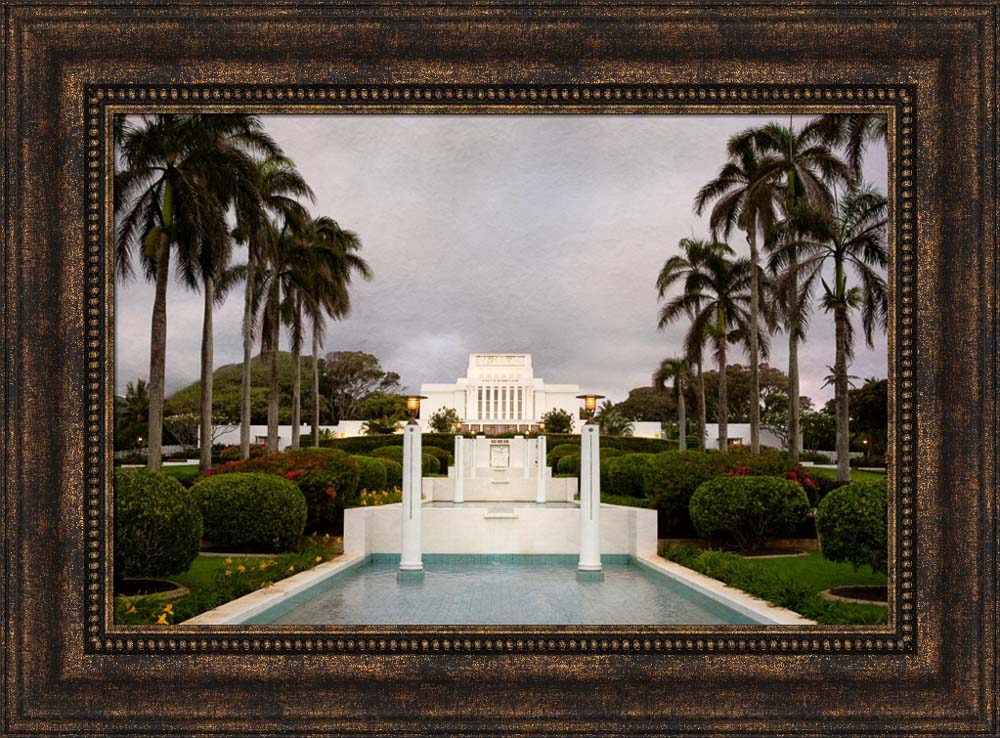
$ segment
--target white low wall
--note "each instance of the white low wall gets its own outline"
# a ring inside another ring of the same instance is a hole
[[[443,507],[425,503],[421,511],[422,552],[429,554],[579,554],[580,512],[579,507],[505,504],[467,504]],[[654,510],[605,504],[600,507],[601,553],[640,556],[656,555],[657,543],[656,514]],[[344,533],[344,553],[349,556],[400,552],[401,505],[372,506],[345,510]]]
[[[469,502],[534,502],[537,498],[537,478],[525,478],[516,474],[507,476],[493,473],[488,469],[484,469],[474,478],[463,478],[463,500]],[[430,501],[451,501],[454,496],[454,467],[450,467],[447,477],[422,477],[422,495]],[[578,490],[578,482],[576,477],[551,477],[551,469],[547,467],[546,502],[564,502],[573,500]]]

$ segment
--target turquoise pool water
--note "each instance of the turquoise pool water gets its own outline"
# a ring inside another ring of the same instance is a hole
[[[577,581],[575,556],[526,556],[424,555],[425,576],[418,582],[397,582],[398,555],[373,555],[367,561],[333,577],[246,621],[251,624],[531,625],[624,624],[755,624],[754,620],[624,556],[604,558],[604,581]]]

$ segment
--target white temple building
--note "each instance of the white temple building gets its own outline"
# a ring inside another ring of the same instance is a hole
[[[573,417],[573,432],[579,432],[580,387],[576,384],[549,384],[534,375],[531,354],[476,353],[470,355],[466,377],[458,378],[453,384],[422,384],[419,393],[427,398],[421,402],[419,420],[423,431],[429,431],[429,418],[442,408],[455,408],[462,423],[462,431],[488,434],[536,432],[543,415],[554,409],[563,409]]]

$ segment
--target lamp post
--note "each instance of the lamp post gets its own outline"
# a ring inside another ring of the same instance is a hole
[[[397,579],[419,579],[423,574],[421,543],[422,454],[421,441],[421,430],[417,419],[419,415],[420,400],[427,398],[417,395],[411,395],[406,398],[407,411],[410,419],[404,429],[403,477],[400,564]]]
[[[603,577],[600,549],[600,532],[599,521],[600,499],[599,426],[593,422],[598,400],[604,396],[593,394],[584,394],[577,397],[583,401],[587,421],[581,430],[580,516],[580,553],[578,567],[578,579],[589,581],[602,581]]]
[[[453,471],[454,475],[453,488],[453,503],[464,503],[464,470],[465,466],[464,453],[464,448],[465,440],[461,432],[462,425],[460,421],[455,423],[454,448],[454,458]]]

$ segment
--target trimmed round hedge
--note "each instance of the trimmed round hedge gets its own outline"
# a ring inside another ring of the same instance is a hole
[[[120,469],[115,471],[114,516],[115,533],[114,550],[114,577],[161,577],[186,571],[197,556],[203,532],[203,519],[198,507],[188,491],[175,479],[163,473],[141,469]]]
[[[384,466],[386,471],[386,479],[387,489],[391,489],[402,486],[402,464],[390,459],[380,459]]]
[[[369,455],[376,458],[388,459],[396,462],[402,465],[404,454],[403,446],[385,446],[373,450]],[[435,455],[428,453],[426,449],[422,448],[422,474],[437,474],[442,472],[443,466],[441,460]],[[441,449],[435,449],[437,452]]]
[[[689,523],[689,506],[691,498],[697,488],[706,481],[726,473],[728,466],[728,458],[725,454],[694,451],[671,451],[653,455],[648,459],[644,471],[644,492],[654,507],[661,512],[662,527],[661,534],[687,528]]]
[[[446,473],[448,467],[454,465],[454,459],[452,453],[444,449],[432,445],[422,444],[422,454],[433,456],[439,460],[439,469],[440,473]]]
[[[852,482],[832,490],[821,500],[816,513],[816,525],[821,544],[822,555],[831,561],[851,563],[856,569],[867,564],[876,572],[886,573],[888,552],[887,484],[881,481]]]
[[[236,551],[273,552],[287,550],[297,544],[305,529],[308,508],[304,494],[295,483],[272,474],[230,473],[207,477],[193,486],[190,491],[204,519],[204,536],[215,545]]]
[[[386,459],[382,459],[363,456],[353,456],[354,461],[359,464],[359,478],[357,486],[359,491],[364,490],[371,491],[381,491],[387,489],[387,478]]]
[[[611,459],[608,466],[608,480],[607,487],[610,494],[622,496],[639,497],[644,497],[645,473],[648,462],[654,455],[637,453],[618,456]]]
[[[689,510],[692,523],[701,536],[716,538],[721,537],[730,538],[742,552],[752,552],[760,549],[775,537],[791,534],[806,517],[810,509],[808,498],[804,490],[792,481],[775,477],[753,476],[723,476],[708,481],[700,485],[691,497]]]
[[[558,444],[548,450],[546,461],[548,466],[557,469],[559,460],[565,456],[574,454],[579,455],[580,451],[580,442],[575,443],[568,443]]]
[[[577,453],[561,456],[558,460],[556,467],[556,472],[560,474],[573,475],[579,477],[581,466],[581,456],[578,451]]]

